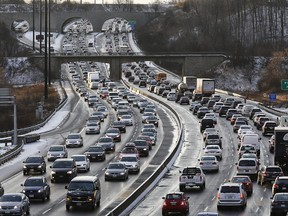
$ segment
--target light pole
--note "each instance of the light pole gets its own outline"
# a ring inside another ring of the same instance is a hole
[[[39,10],[40,18],[39,17],[40,24],[40,53],[42,53],[42,38],[43,40],[42,33],[42,0],[40,0],[40,10],[39,8],[40,12]]]
[[[32,5],[33,3],[33,25],[32,23],[33,27],[33,51],[35,51],[35,0],[33,0]]]
[[[45,78],[44,95],[45,99],[48,99],[48,69],[47,71],[48,67],[48,57],[47,53],[48,55],[47,44],[48,46],[47,41],[47,37],[48,21],[48,7],[47,0],[45,0],[45,32],[44,36],[45,56],[44,55],[45,63],[45,70],[44,74]]]

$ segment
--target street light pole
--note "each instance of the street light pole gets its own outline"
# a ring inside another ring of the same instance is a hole
[[[47,42],[47,37],[48,21],[48,7],[47,0],[45,0],[45,34],[44,38],[45,52],[45,70],[44,74],[45,78],[44,95],[45,99],[48,99],[48,72],[47,68],[48,64],[47,45],[48,45]]]
[[[33,3],[33,25],[32,23],[33,27],[33,51],[35,51],[35,0],[33,0],[32,5]]]
[[[48,48],[49,46],[48,53],[48,82],[50,87],[51,85],[51,57],[50,59],[51,55],[51,24],[50,20],[51,16],[50,17],[51,9],[51,0],[47,0],[49,1],[48,4],[49,4],[48,7],[49,5],[48,10],[49,11],[48,18],[48,27],[49,37],[48,44],[49,42]]]
[[[40,18],[39,16],[40,26],[40,55],[42,52],[42,37],[43,39],[42,34],[42,0],[40,0],[40,10],[39,8],[40,12],[39,10]]]

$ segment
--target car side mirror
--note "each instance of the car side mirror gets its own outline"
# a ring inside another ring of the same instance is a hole
[[[165,197],[162,197],[162,199],[165,199]]]
[[[49,167],[52,168],[52,166]]]
[[[200,161],[200,159],[197,160]]]
[[[235,163],[235,165],[238,165],[238,163]]]
[[[65,189],[68,189],[68,186],[65,186]]]
[[[23,187],[25,185],[21,184],[19,185]]]

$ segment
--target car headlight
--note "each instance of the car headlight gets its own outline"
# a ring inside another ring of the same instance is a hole
[[[22,207],[20,205],[16,205],[15,204],[14,209],[18,209]]]
[[[23,168],[26,169],[27,168],[26,165],[23,165]]]
[[[110,175],[110,173],[109,172],[105,172],[105,175]]]
[[[125,173],[126,172],[121,172],[120,175],[124,175]]]
[[[55,171],[51,171],[51,175],[55,174]]]
[[[39,189],[38,192],[38,193],[42,193],[43,191],[43,189]]]
[[[38,168],[42,168],[42,165],[39,165]]]
[[[27,191],[23,189],[22,192],[23,193],[25,193]],[[1,205],[0,207],[1,209]]]
[[[48,157],[51,157],[51,154],[49,152]]]
[[[68,171],[67,174],[72,174],[72,171]]]
[[[143,150],[146,151],[148,149],[144,148]]]
[[[64,155],[62,152],[61,154],[59,154],[60,157]]]

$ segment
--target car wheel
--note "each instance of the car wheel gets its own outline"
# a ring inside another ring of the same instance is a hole
[[[179,188],[180,192],[184,192],[185,190],[185,186],[180,185]]]
[[[45,202],[45,198],[46,198],[43,194],[42,201],[43,202]]]
[[[69,211],[70,209],[70,205],[66,205],[66,210]]]
[[[23,174],[24,176],[27,175],[26,172],[23,171]]]
[[[46,200],[50,200],[50,194],[51,193],[47,194],[46,198],[48,199]]]

